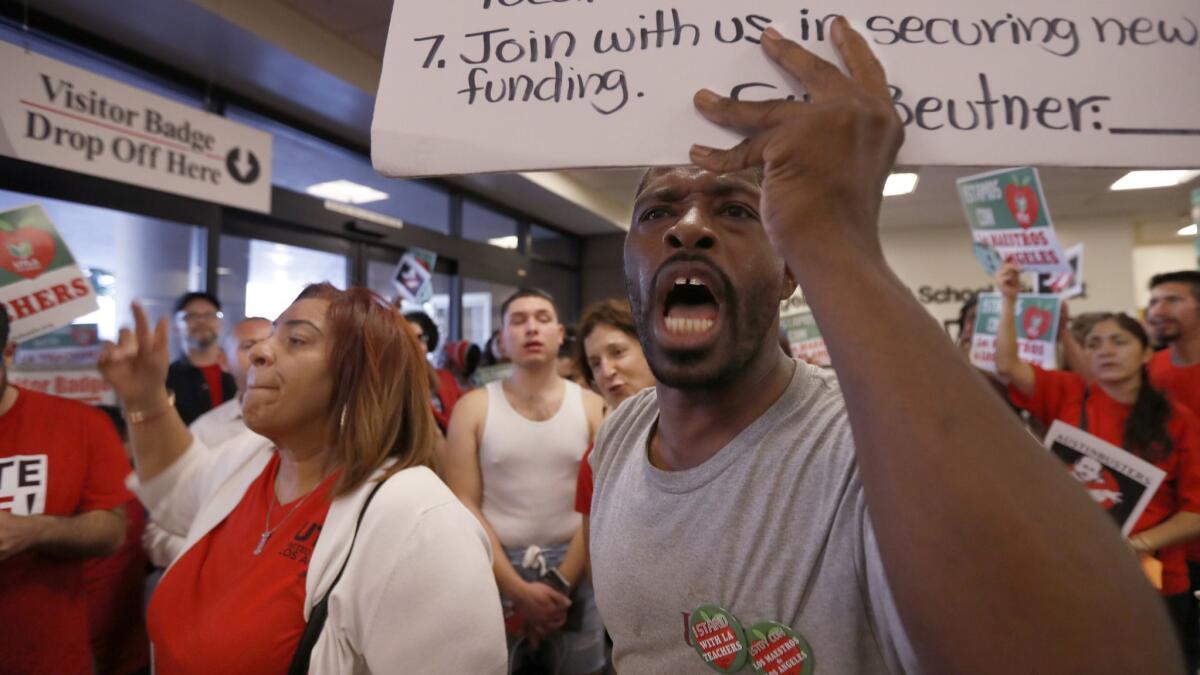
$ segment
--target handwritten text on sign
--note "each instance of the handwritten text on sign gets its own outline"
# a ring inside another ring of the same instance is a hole
[[[662,2],[649,0],[451,0],[435,3],[396,0],[373,127],[374,162],[382,172],[399,176],[587,166],[628,166],[685,162],[691,142],[728,147],[739,138],[704,121],[692,108],[692,95],[701,86],[749,100],[805,95],[796,83],[764,57],[758,45],[762,31],[771,25],[826,58],[837,61],[829,32],[834,15],[842,12],[862,32],[889,72],[895,108],[909,132],[899,161],[908,164],[1005,165],[1184,166],[1200,153],[1200,6],[1193,0],[1159,0],[1133,5],[1124,0],[1068,0],[1053,6],[1033,0],[1011,0],[1006,4],[914,0],[903,5],[867,0],[804,2],[776,0]]]

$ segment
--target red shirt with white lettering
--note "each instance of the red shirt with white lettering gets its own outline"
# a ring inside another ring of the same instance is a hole
[[[114,426],[103,412],[78,402],[20,388],[15,405],[0,418],[0,509],[16,515],[46,515],[72,517],[89,511],[115,509],[133,498],[122,482],[131,469]],[[62,675],[92,672],[92,657],[89,642],[88,609],[84,586],[84,560],[59,558],[28,551],[0,562],[0,671],[7,673],[51,673]]]
[[[1183,406],[1173,403],[1167,429],[1174,448],[1166,458],[1153,464],[1167,473],[1164,480],[1131,531],[1131,535],[1153,527],[1181,510],[1200,514],[1200,421]],[[1031,396],[1025,397],[1013,387],[1008,388],[1010,400],[1047,425],[1057,419],[1079,428],[1086,384],[1082,377],[1069,372],[1044,370],[1034,365],[1035,389]],[[1119,402],[1109,396],[1098,386],[1091,386],[1087,401],[1088,433],[1119,447],[1123,447],[1124,427],[1132,407]],[[1163,563],[1163,595],[1172,595],[1188,591],[1189,583],[1182,544],[1158,551],[1156,555]]]
[[[328,477],[308,495],[287,504],[279,504],[273,489],[281,460],[275,455],[227,518],[185,552],[163,577],[149,605],[148,628],[153,647],[156,672],[162,675],[226,673],[285,673],[305,627],[303,612],[307,568],[331,502],[331,492],[337,473]],[[269,508],[272,533],[260,554],[254,553],[266,526]]]
[[[1189,366],[1177,366],[1171,362],[1171,349],[1165,349],[1156,353],[1148,365],[1150,379],[1154,386],[1165,392],[1169,399],[1188,408],[1196,415],[1200,417],[1200,364]],[[1185,546],[1187,560],[1200,562],[1200,540],[1195,540]]]

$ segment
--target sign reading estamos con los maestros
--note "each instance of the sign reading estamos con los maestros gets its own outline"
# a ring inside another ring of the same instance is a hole
[[[270,212],[272,138],[269,134],[0,41],[0,149],[0,153],[23,160],[259,212]]]

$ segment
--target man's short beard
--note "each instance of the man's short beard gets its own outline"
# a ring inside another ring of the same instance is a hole
[[[628,292],[641,345],[649,367],[657,382],[673,389],[684,390],[710,390],[720,388],[735,380],[738,376],[756,356],[773,324],[771,317],[764,315],[766,321],[742,321],[738,312],[738,294],[731,282],[727,281],[727,292],[724,302],[727,312],[724,318],[732,330],[740,330],[743,336],[753,339],[744,350],[739,351],[740,342],[735,338],[731,354],[712,372],[706,373],[698,370],[699,364],[710,356],[711,351],[668,353],[651,341],[656,317],[647,315],[640,294]],[[721,349],[720,344],[712,349]]]
[[[215,336],[211,338],[199,338],[189,336],[186,341],[189,351],[202,352],[207,351],[217,344],[218,340]]]

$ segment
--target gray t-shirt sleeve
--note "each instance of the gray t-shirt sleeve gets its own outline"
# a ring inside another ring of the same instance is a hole
[[[871,518],[863,507],[862,541],[866,583],[873,624],[882,650],[893,672],[909,675],[917,675],[922,672],[896,606],[879,552]]]

